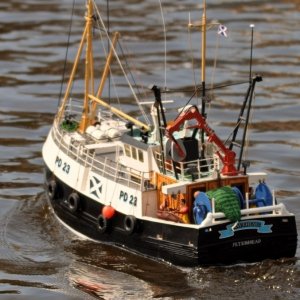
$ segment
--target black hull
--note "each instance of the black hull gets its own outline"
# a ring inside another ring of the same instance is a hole
[[[103,206],[99,203],[78,193],[80,200],[78,207],[71,210],[66,200],[73,191],[62,182],[52,176],[50,172],[46,172],[46,183],[55,180],[57,191],[55,197],[48,197],[56,215],[68,226],[87,237],[97,241],[107,242],[156,259],[161,259],[182,266],[186,266],[231,264],[245,262],[254,262],[266,259],[276,259],[284,257],[294,257],[297,246],[297,234],[294,216],[264,218],[262,214],[253,221],[264,223],[272,228],[272,232],[265,233],[255,229],[237,230],[232,237],[220,238],[220,232],[226,232],[226,227],[229,223],[199,229],[179,226],[157,222],[136,219],[133,228],[126,227],[126,216],[117,212],[112,219],[99,228],[99,219]]]

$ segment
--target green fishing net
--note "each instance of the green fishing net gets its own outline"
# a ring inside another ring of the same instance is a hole
[[[239,204],[238,199],[234,191],[232,191],[231,187],[227,186],[223,187],[206,192],[206,193],[210,199],[214,198],[215,200],[215,211],[218,212],[223,212],[228,219],[233,222],[239,221],[241,217],[240,208]]]

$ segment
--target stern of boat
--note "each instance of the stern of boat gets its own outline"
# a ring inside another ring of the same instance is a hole
[[[276,259],[286,257],[294,257],[297,249],[297,234],[295,216],[291,214],[285,213],[285,206],[282,204],[276,206],[277,215],[270,216],[265,212],[249,217],[245,217],[237,222],[228,222],[210,226],[200,229],[199,234],[199,242],[198,246],[199,260],[199,264],[228,264],[244,262],[255,262],[267,259]]]

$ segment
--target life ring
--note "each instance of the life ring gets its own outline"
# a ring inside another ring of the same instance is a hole
[[[131,215],[126,215],[124,219],[124,226],[125,232],[129,235],[130,235],[135,231],[137,223],[137,221],[135,217]]]
[[[69,210],[73,213],[77,211],[79,207],[80,199],[79,195],[75,192],[74,192],[70,194],[67,200]]]
[[[97,219],[97,230],[101,233],[105,233],[107,231],[109,223],[108,219],[106,218],[101,214],[100,214]]]
[[[54,200],[57,196],[58,189],[57,184],[55,180],[51,180],[47,185],[47,194],[50,200]]]

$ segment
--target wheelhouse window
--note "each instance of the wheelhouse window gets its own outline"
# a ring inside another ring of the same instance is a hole
[[[136,161],[137,157],[137,149],[133,147],[131,148],[132,152],[132,156],[134,160],[135,159]]]
[[[140,162],[144,162],[144,158],[142,150],[139,149],[138,152],[138,158]]]
[[[125,154],[127,157],[131,157],[136,160],[139,160],[140,162],[144,162],[144,158],[143,151],[132,146],[125,144],[124,147]]]
[[[126,144],[124,146],[125,151],[125,155],[129,157],[131,157],[131,155],[130,146]]]

